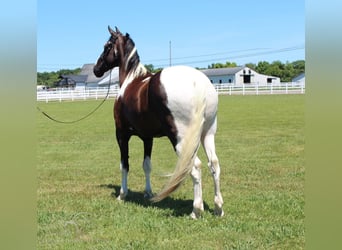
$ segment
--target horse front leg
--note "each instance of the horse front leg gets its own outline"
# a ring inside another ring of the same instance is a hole
[[[121,182],[120,194],[118,195],[117,200],[124,200],[128,193],[128,185],[127,180],[129,169],[129,164],[128,160],[129,156],[128,144],[130,137],[130,136],[123,133],[119,130],[116,131],[117,141],[119,145],[121,157],[120,167],[121,175],[122,175]]]
[[[143,139],[144,145],[144,153],[143,168],[145,175],[145,179],[146,181],[145,186],[144,197],[149,199],[153,197],[153,193],[152,193],[150,177],[152,167],[151,162],[151,155],[153,142],[153,138],[145,138]]]

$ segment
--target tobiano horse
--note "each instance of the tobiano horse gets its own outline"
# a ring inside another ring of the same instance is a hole
[[[114,116],[116,132],[116,137],[120,150],[121,160],[120,167],[122,179],[118,200],[124,200],[128,193],[128,184],[127,180],[129,169],[129,141],[131,136],[136,135],[144,142],[144,157],[142,166],[146,177],[145,197],[151,198],[152,202],[157,202],[165,198],[179,187],[190,173],[193,181],[194,193],[193,210],[190,216],[195,219],[199,217],[204,209],[202,196],[201,173],[201,162],[197,155],[198,148],[202,143],[208,160],[208,166],[214,181],[214,200],[215,208],[214,213],[219,216],[223,216],[223,201],[220,189],[220,170],[219,161],[215,151],[215,135],[217,127],[217,117],[218,95],[210,81],[202,72],[187,66],[175,66],[166,68],[157,73],[153,74],[146,69],[140,62],[139,56],[134,43],[129,34],[122,34],[115,26],[115,31],[108,26],[110,37],[104,46],[104,50],[98,59],[93,69],[95,76],[102,77],[107,71],[119,66],[119,81],[120,89],[115,101],[114,110]],[[150,179],[151,167],[151,157],[153,138],[167,136],[173,146],[178,158],[174,172],[165,186],[159,193],[153,196]]]

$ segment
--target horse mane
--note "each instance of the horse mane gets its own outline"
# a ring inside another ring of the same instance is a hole
[[[126,64],[126,68],[127,72],[130,72],[138,67],[140,63],[140,58],[137,52],[134,41],[133,41],[129,35],[130,34],[126,34],[126,41],[124,51]]]

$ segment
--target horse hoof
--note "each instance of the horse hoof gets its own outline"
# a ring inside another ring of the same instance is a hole
[[[202,209],[200,209],[194,208],[191,214],[190,215],[191,218],[196,220],[196,219],[200,218],[201,215],[204,210]]]
[[[117,198],[118,201],[124,201],[127,195],[128,194],[122,193],[120,193]]]
[[[119,195],[117,198],[117,201],[124,201],[124,198]]]
[[[154,196],[152,192],[150,191],[145,191],[144,194],[144,198],[146,199],[150,199]]]
[[[197,220],[199,218],[198,214],[197,216],[195,212],[192,212],[190,215],[191,218],[195,220]]]
[[[215,207],[214,214],[219,217],[223,217],[224,216],[224,212],[222,208],[216,208]]]

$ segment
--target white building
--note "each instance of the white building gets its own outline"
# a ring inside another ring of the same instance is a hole
[[[241,67],[220,68],[214,69],[210,69],[200,70],[205,74],[206,74],[213,84],[228,83],[233,85],[254,84],[258,84],[263,85],[273,83],[280,83],[280,77],[271,76],[260,74],[246,66],[239,66]]]
[[[292,79],[292,82],[296,83],[305,84],[305,73],[302,73]]]

